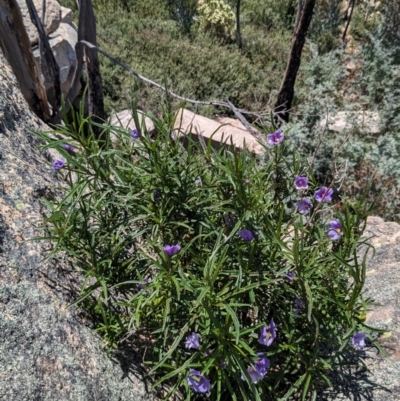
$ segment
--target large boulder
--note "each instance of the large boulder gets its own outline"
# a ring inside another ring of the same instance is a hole
[[[68,280],[62,268],[49,263],[42,263],[44,244],[26,240],[46,234],[36,224],[42,217],[43,208],[40,198],[52,199],[56,194],[53,188],[60,183],[51,171],[51,157],[39,149],[40,142],[29,130],[50,130],[29,110],[11,70],[0,51],[0,273],[0,399],[7,401],[140,401],[149,400],[150,396],[139,373],[139,364],[132,353],[120,353],[107,356],[100,339],[79,317],[75,309],[68,307]]]
[[[49,42],[55,58],[60,70],[60,76],[61,92],[66,95],[70,89],[71,85],[77,65],[77,57],[75,51],[75,46],[77,42],[77,31],[69,24],[62,22],[57,29],[49,37]],[[43,78],[45,87],[47,91],[52,87],[52,82],[48,81],[45,75]],[[33,53],[38,64],[40,65],[40,53],[38,47]]]
[[[381,119],[380,118],[379,113],[370,111],[351,112],[347,111],[340,111],[333,115],[329,114],[327,119],[323,117],[320,122],[321,126],[325,128],[327,122],[328,123],[327,127],[330,131],[339,132],[347,132],[351,130],[359,130],[363,132],[367,132],[373,134],[379,134],[380,132]]]
[[[137,128],[134,120],[132,114],[131,110],[126,109],[112,115],[110,120],[110,124],[114,126],[121,127],[127,129],[132,130]],[[151,135],[155,133],[155,126],[153,122],[150,118],[145,116],[145,115],[142,111],[138,110],[139,124],[142,125],[144,124],[149,134]]]
[[[180,109],[177,115],[174,127],[177,135],[184,138],[189,135],[196,140],[202,138],[206,141],[211,138],[212,145],[217,148],[224,142],[229,145],[232,143],[235,149],[241,149],[246,148],[251,152],[255,154],[262,154],[264,150],[263,146],[259,143],[256,137],[248,131],[238,122],[231,119],[223,123],[201,116],[185,109]]]
[[[72,25],[73,23],[73,13],[71,9],[61,6],[61,22]]]
[[[42,17],[43,2],[46,1],[45,23],[44,26],[46,34],[49,34],[57,30],[61,22],[61,7],[59,3],[55,0],[33,0],[33,2],[40,18]],[[31,21],[28,9],[25,0],[16,0],[20,7],[23,19],[30,41],[31,45],[37,44],[39,37],[37,30],[33,23]]]

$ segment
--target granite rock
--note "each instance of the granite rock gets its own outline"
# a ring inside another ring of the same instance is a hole
[[[55,0],[46,0],[46,5],[45,22],[44,27],[47,35],[55,31],[59,26],[61,22],[61,7],[59,3]],[[38,44],[39,36],[36,28],[31,21],[28,9],[25,0],[16,0],[21,10],[21,12],[31,45]],[[40,18],[41,18],[43,5],[44,0],[33,0],[33,2]]]
[[[51,169],[51,158],[49,154],[40,150],[40,142],[29,130],[50,130],[29,111],[10,68],[0,52],[0,275],[0,400],[14,401],[138,401],[151,400],[152,396],[140,374],[140,365],[133,351],[114,353],[109,357],[102,346],[101,340],[90,328],[74,308],[69,308],[66,277],[50,263],[40,263],[44,256],[43,243],[26,240],[44,234],[36,222],[42,218],[43,209],[40,199],[57,196],[53,187],[60,182]]]
[[[68,94],[74,75],[77,64],[77,58],[75,50],[75,46],[77,42],[77,32],[72,26],[63,22],[58,25],[60,26],[49,36],[49,43],[54,55],[56,61],[59,67],[60,75],[61,92],[65,95]],[[38,64],[40,64],[40,56],[39,49],[35,49],[33,53]],[[49,90],[52,86],[52,82],[49,82],[44,76],[43,78],[46,90]]]

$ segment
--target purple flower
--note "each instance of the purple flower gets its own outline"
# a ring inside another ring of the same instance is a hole
[[[285,274],[287,279],[292,282],[294,279],[296,275],[296,273],[291,271],[286,271]]]
[[[150,277],[146,277],[148,278],[145,278],[143,282],[139,283],[136,286],[136,290],[135,288],[136,292],[142,291],[141,290],[145,287],[143,286],[152,282],[152,279]]]
[[[53,162],[52,169],[53,171],[57,171],[64,167],[65,167],[65,162],[62,160],[58,159]]]
[[[334,220],[329,221],[329,229],[328,234],[334,242],[340,239],[343,234],[342,228],[341,224],[339,220],[336,219]]]
[[[295,309],[294,313],[296,314],[300,314],[302,311],[304,307],[304,305],[299,296],[297,295],[296,294],[295,303]]]
[[[200,393],[205,393],[209,392],[211,387],[209,379],[208,379],[204,376],[198,371],[194,369],[189,369],[189,373],[186,377],[186,379],[188,383],[190,388],[194,391]]]
[[[195,183],[196,187],[197,187],[201,186],[202,182],[200,178],[196,180],[195,179]]]
[[[284,139],[284,135],[281,130],[277,130],[275,133],[267,135],[267,143],[272,146],[274,146],[280,144]]]
[[[250,180],[246,178],[245,180],[244,178],[244,182],[246,185],[250,184]]]
[[[305,215],[309,213],[313,206],[310,200],[306,198],[304,198],[302,199],[296,203],[296,207],[298,208],[299,213]]]
[[[156,188],[153,192],[153,199],[155,203],[158,203],[161,199],[161,195],[159,190],[157,189]]]
[[[71,153],[75,153],[75,148],[71,145],[67,144],[63,144],[60,146],[66,150]]]
[[[187,336],[185,340],[185,348],[190,349],[199,349],[200,345],[200,336],[199,334],[194,332]]]
[[[238,235],[245,241],[251,241],[255,238],[255,234],[251,231],[246,229],[242,229],[242,230],[238,232]]]
[[[264,377],[268,370],[270,366],[270,362],[268,358],[266,357],[264,353],[257,353],[257,356],[259,356],[259,359],[255,361],[254,368],[250,366],[246,369],[253,383],[256,383]],[[241,379],[245,381],[245,376],[242,372]]]
[[[221,369],[225,369],[227,365],[225,361],[221,361],[220,365]]]
[[[264,375],[252,367],[248,367],[247,370],[248,373],[253,383],[257,383],[259,380],[263,379]],[[241,378],[242,380],[246,380],[246,378],[244,374],[242,372]]]
[[[264,376],[267,372],[270,366],[270,362],[268,358],[266,357],[264,353],[258,353],[256,354],[260,357],[255,363],[255,369],[256,371]]]
[[[168,256],[172,256],[173,255],[181,250],[181,246],[178,244],[174,245],[165,245],[163,250]]]
[[[308,189],[308,177],[295,176],[295,178],[294,185],[297,190],[304,190]]]
[[[326,187],[322,187],[317,191],[315,192],[314,197],[318,202],[328,202],[332,201],[333,189],[331,188]]]
[[[231,228],[232,227],[234,226],[235,222],[235,218],[230,212],[228,215],[224,216],[224,222],[226,226]]]
[[[261,328],[258,340],[259,343],[263,345],[270,346],[273,342],[276,337],[276,326],[272,318],[271,321],[267,328],[265,325]]]
[[[131,140],[135,140],[139,138],[140,136],[140,135],[137,129],[135,128],[131,130]]]
[[[366,336],[363,332],[358,332],[354,334],[351,340],[351,343],[354,348],[358,350],[360,350],[365,347],[366,343],[365,344]]]

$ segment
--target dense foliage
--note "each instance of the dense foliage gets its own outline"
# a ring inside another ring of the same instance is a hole
[[[47,143],[46,147],[57,149],[63,156],[53,164],[54,173],[64,178],[60,199],[47,203],[49,213],[46,223],[54,247],[49,257],[62,256],[80,278],[81,288],[78,301],[93,317],[96,327],[110,347],[132,338],[139,349],[155,386],[166,384],[164,396],[180,391],[189,399],[235,400],[282,400],[294,395],[306,400],[325,386],[332,386],[328,375],[339,366],[344,372],[364,346],[370,330],[363,324],[369,301],[363,298],[362,290],[365,278],[365,247],[362,235],[368,213],[364,200],[334,202],[332,182],[320,187],[313,177],[311,168],[296,151],[291,133],[279,130],[259,138],[266,152],[257,157],[246,151],[235,151],[226,145],[215,151],[209,142],[193,142],[188,135],[185,149],[174,126],[174,114],[168,113],[161,119],[153,118],[158,134],[152,137],[143,127],[130,131],[102,124],[103,142],[94,139],[91,122],[78,115],[56,130],[63,138],[44,133],[39,134]],[[103,141],[111,133],[113,142]]]
[[[368,196],[368,201],[374,201],[381,192],[377,213],[388,219],[400,220],[400,177],[398,140],[399,130],[399,83],[400,44],[398,33],[399,4],[397,0],[390,0],[383,2],[357,1],[343,47],[342,36],[350,14],[347,3],[318,0],[303,55],[302,67],[297,79],[296,96],[292,113],[293,133],[303,154],[310,157],[319,148],[314,173],[319,181],[334,175],[333,150],[345,143],[340,161],[347,163],[347,179],[342,186],[350,196],[358,197],[373,176],[373,185]],[[294,0],[250,0],[242,3],[240,16],[244,49],[240,50],[236,47],[234,34],[221,36],[199,24],[198,3],[194,0],[174,0],[149,2],[141,0],[94,0],[100,46],[147,77],[165,84],[177,93],[199,100],[228,99],[239,107],[259,112],[272,105],[284,72],[298,3]],[[134,100],[141,109],[156,112],[164,97],[163,93],[131,77],[107,59],[101,58],[107,112],[124,109]],[[328,113],[333,124],[339,111],[345,111],[352,124],[340,133],[326,131],[321,139]],[[359,123],[363,113],[376,112],[379,133],[372,133],[369,125]],[[187,107],[207,116],[230,112],[206,106],[196,108],[188,103]],[[228,0],[224,3],[235,12],[236,1]],[[71,0],[62,0],[63,5],[75,8],[76,4]]]

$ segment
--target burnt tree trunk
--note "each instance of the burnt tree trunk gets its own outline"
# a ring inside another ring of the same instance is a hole
[[[33,55],[28,36],[23,21],[20,9],[16,0],[0,0],[0,46],[18,81],[23,95],[32,111],[41,119],[47,123],[51,118],[45,89],[41,83],[40,76],[40,72]]]
[[[345,28],[342,38],[343,43],[345,44],[345,40],[348,29],[350,24],[355,6],[356,1],[354,0],[350,0],[348,9],[346,11],[345,15],[347,16],[348,11],[350,8],[350,13],[347,19],[346,27]]]
[[[85,51],[88,83],[88,93],[89,113],[95,121],[99,121],[103,122],[105,119],[104,104],[104,100],[102,82],[100,71],[100,66],[97,49],[85,47]],[[80,0],[80,7],[85,9],[79,12],[79,29],[83,28],[83,37],[79,37],[79,30],[78,33],[78,41],[83,40],[90,42],[96,46],[96,26],[94,13],[91,0]]]
[[[66,98],[65,112],[68,112],[74,99],[77,97],[79,91],[82,72],[84,63],[86,63],[88,84],[88,98],[89,114],[93,122],[101,123],[105,121],[106,117],[104,109],[104,99],[101,75],[97,49],[85,47],[81,41],[85,41],[96,45],[96,23],[91,0],[80,0],[79,5],[78,41],[75,47],[77,58],[77,65],[69,92]],[[98,139],[104,134],[99,127],[93,125],[92,128],[95,135]],[[107,142],[107,138],[101,137],[102,141]]]
[[[42,12],[43,16],[41,21],[38,15],[38,13],[32,0],[26,0],[27,7],[29,12],[32,23],[36,26],[39,36],[39,45],[41,65],[43,75],[45,75],[47,80],[51,82],[51,87],[48,93],[48,99],[52,107],[53,111],[52,119],[56,118],[56,117],[59,112],[59,108],[61,105],[61,91],[60,80],[59,67],[56,61],[44,28],[45,9],[46,1],[43,2],[43,7]]]
[[[237,45],[239,49],[242,49],[243,46],[241,33],[240,18],[240,14],[241,0],[237,0],[236,7],[236,39]]]
[[[290,110],[294,94],[294,87],[297,75],[300,65],[302,52],[305,41],[307,31],[310,25],[316,0],[299,0],[296,21],[292,39],[290,52],[285,73],[274,108],[274,113],[283,121],[288,122],[289,118],[289,110]]]

